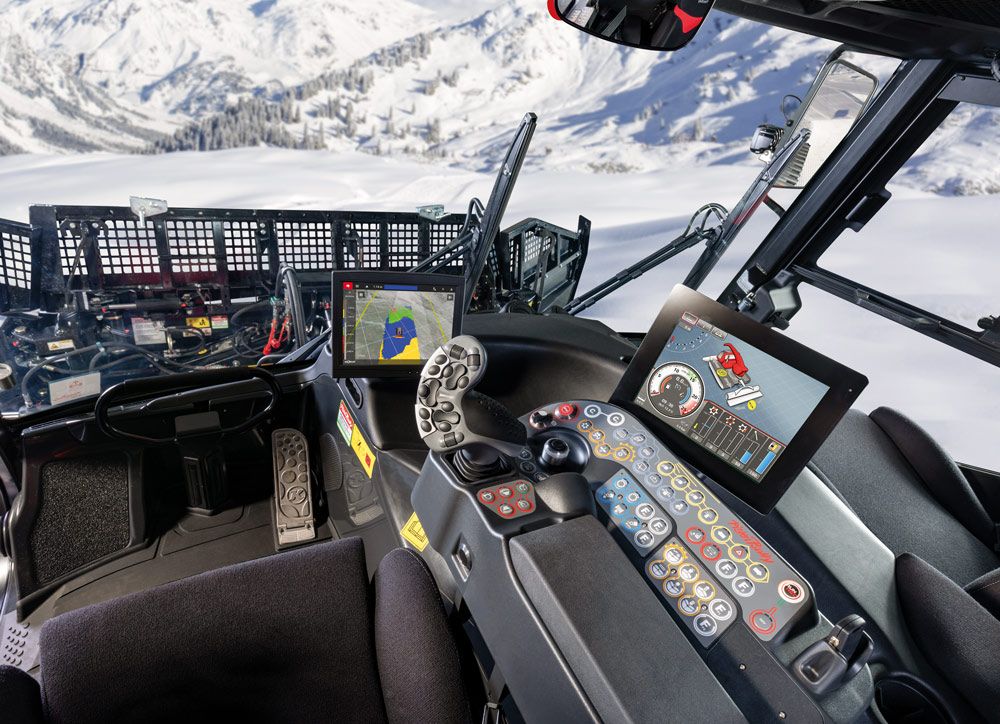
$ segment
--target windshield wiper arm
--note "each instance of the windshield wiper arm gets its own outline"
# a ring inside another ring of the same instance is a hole
[[[729,215],[725,208],[717,204],[709,204],[700,208],[692,217],[684,233],[669,242],[661,248],[568,303],[564,310],[569,314],[574,315],[592,306],[621,287],[672,258],[704,241],[708,241],[710,245],[718,239],[722,221]],[[716,226],[708,227],[708,222],[713,215],[720,221]]]

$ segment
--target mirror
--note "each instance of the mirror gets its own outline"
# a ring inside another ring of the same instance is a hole
[[[615,43],[651,50],[670,51],[680,49],[689,43],[699,31],[715,0],[577,0],[549,0],[549,7],[555,16],[580,30]]]
[[[805,130],[809,132],[808,142],[802,146],[794,160],[776,182],[776,188],[801,189],[806,185],[846,136],[877,89],[879,80],[871,73],[838,58],[827,63],[820,72],[809,93],[797,112],[797,118],[792,127],[783,136],[786,142]]]

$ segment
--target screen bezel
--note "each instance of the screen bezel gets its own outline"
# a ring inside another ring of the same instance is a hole
[[[343,282],[350,282],[372,284],[393,284],[446,286],[452,288],[455,294],[455,307],[452,321],[451,338],[460,335],[464,313],[462,308],[464,303],[464,278],[457,275],[398,272],[386,272],[374,270],[337,270],[331,274],[331,303],[332,331],[331,341],[332,373],[333,378],[397,378],[418,377],[426,362],[377,366],[345,365],[343,342],[343,313],[344,305]]]
[[[609,401],[627,410],[653,429],[662,440],[703,473],[763,514],[769,513],[867,385],[866,377],[691,289],[678,284],[672,292],[632,360]],[[684,312],[690,312],[826,385],[829,389],[766,475],[759,482],[747,476],[634,402]]]

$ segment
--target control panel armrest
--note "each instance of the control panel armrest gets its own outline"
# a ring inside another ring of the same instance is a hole
[[[514,537],[509,544],[514,569],[528,597],[603,720],[614,721],[688,721],[745,722],[745,718],[604,527],[592,516],[586,516]]]

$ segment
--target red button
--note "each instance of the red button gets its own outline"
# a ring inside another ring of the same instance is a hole
[[[575,418],[578,413],[578,408],[575,404],[569,403],[565,403],[560,405],[559,405],[556,411],[556,416],[562,420],[569,420]]]
[[[750,616],[750,623],[752,628],[757,632],[763,635],[769,635],[775,631],[776,624],[770,613],[762,610],[754,610]]]

